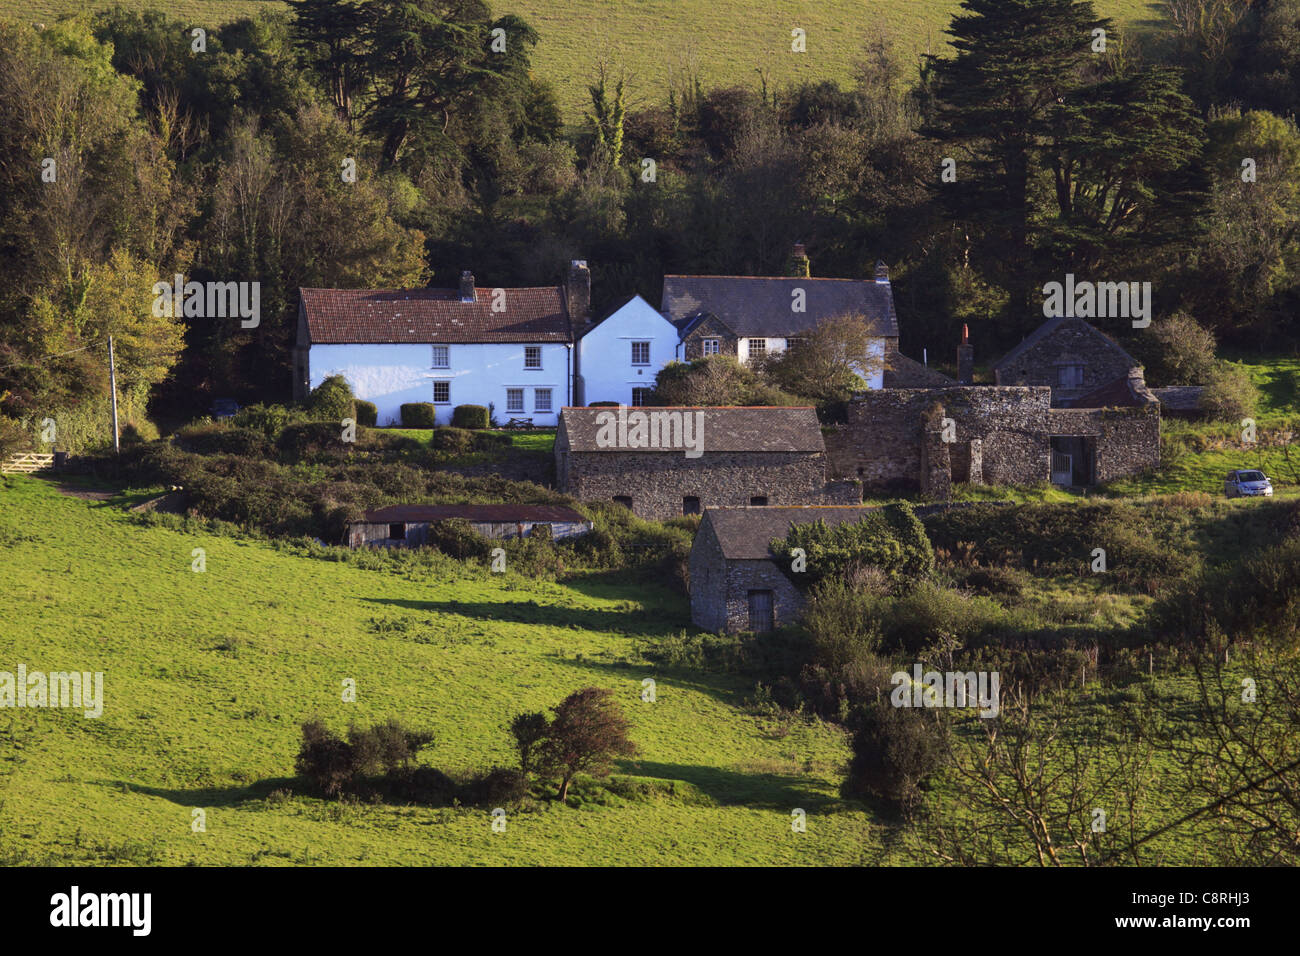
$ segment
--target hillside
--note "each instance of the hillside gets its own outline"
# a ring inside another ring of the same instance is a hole
[[[882,29],[893,41],[900,59],[939,48],[947,41],[943,32],[959,3],[954,0],[836,0],[766,3],[739,0],[495,0],[494,11],[523,15],[543,37],[534,55],[539,74],[554,83],[570,123],[577,120],[588,103],[585,85],[603,58],[612,69],[627,71],[632,108],[662,99],[672,74],[686,70],[698,72],[707,85],[757,84],[759,71],[774,85],[803,80],[848,80],[864,40]],[[278,0],[12,0],[4,6],[7,15],[38,22],[72,10],[110,8],[116,3],[129,7],[161,9],[197,24],[216,24],[265,9],[285,9]],[[1097,0],[1096,9],[1128,28],[1149,32],[1162,22],[1153,0]],[[791,30],[797,26],[807,32],[807,54],[790,53]]]

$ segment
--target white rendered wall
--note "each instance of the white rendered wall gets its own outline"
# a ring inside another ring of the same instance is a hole
[[[568,347],[562,344],[542,344],[542,368],[524,369],[524,344],[453,344],[448,345],[449,368],[432,368],[433,352],[431,344],[391,345],[366,344],[312,345],[309,352],[309,383],[315,389],[328,375],[343,374],[358,398],[376,404],[378,425],[400,424],[400,406],[405,403],[433,401],[433,381],[442,380],[450,382],[450,402],[436,404],[436,422],[440,425],[450,424],[454,406],[463,404],[492,405],[497,422],[503,424],[512,417],[531,418],[538,427],[555,427],[560,409],[571,400],[568,391]],[[524,388],[524,412],[507,412],[507,388]],[[551,412],[535,411],[535,389],[551,388]]]
[[[610,401],[631,405],[633,388],[653,388],[658,371],[677,356],[679,338],[676,327],[642,298],[636,296],[590,331],[578,342],[581,353],[580,373],[583,385],[581,400],[584,404],[600,401]],[[634,341],[650,342],[649,365],[632,365],[632,345]]]

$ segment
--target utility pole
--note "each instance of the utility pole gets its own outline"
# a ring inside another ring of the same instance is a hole
[[[108,348],[110,368],[110,380],[112,411],[113,443],[115,453],[120,453],[120,444],[118,422],[118,410],[113,341],[111,334],[108,338]]]

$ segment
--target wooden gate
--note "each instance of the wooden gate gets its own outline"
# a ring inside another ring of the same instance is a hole
[[[756,633],[768,632],[774,630],[774,609],[773,590],[752,590],[748,592],[749,616],[749,630]]]
[[[54,454],[28,453],[16,453],[0,465],[0,473],[12,474],[17,473],[29,474],[52,467]]]

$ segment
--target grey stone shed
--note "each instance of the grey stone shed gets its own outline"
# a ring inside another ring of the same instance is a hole
[[[785,536],[793,525],[824,521],[828,526],[857,521],[872,508],[861,506],[833,506],[716,508],[706,510],[689,555],[691,619],[697,627],[714,632],[754,631],[760,633],[794,623],[803,611],[804,597],[777,563],[769,542]]]

